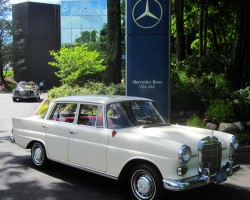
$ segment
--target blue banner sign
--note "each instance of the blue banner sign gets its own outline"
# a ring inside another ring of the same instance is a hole
[[[126,24],[126,60],[127,78],[126,82],[127,86],[127,95],[138,96],[150,98],[156,101],[162,114],[168,119],[170,118],[170,62],[170,0],[127,0],[126,5],[126,18],[127,16]]]

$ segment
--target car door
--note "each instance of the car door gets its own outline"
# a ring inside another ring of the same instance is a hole
[[[46,143],[47,155],[52,158],[55,159],[66,161],[68,161],[68,144],[70,132],[70,129],[74,121],[77,107],[77,103],[57,103],[54,107],[52,112],[49,117],[43,125],[43,126],[46,130]]]
[[[70,132],[69,143],[69,147],[68,151],[69,161],[75,164],[88,168],[103,172],[106,171],[106,155],[107,151],[108,137],[107,133],[104,128],[103,123],[103,105],[87,104],[80,104],[78,116],[77,123],[71,126]]]

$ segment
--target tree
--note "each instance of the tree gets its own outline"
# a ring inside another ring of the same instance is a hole
[[[82,85],[87,82],[88,79],[89,81],[90,76],[95,76],[99,73],[105,70],[105,66],[102,65],[103,60],[99,60],[99,53],[96,51],[89,51],[86,44],[77,46],[69,47],[62,47],[58,52],[52,51],[50,51],[50,55],[54,57],[54,61],[48,63],[52,66],[58,68],[56,75],[60,78],[62,83],[74,86],[77,85]]]
[[[177,62],[182,61],[185,59],[185,43],[184,26],[183,16],[184,14],[184,0],[175,0],[174,3],[175,10],[176,22],[176,58]]]
[[[1,82],[5,84],[4,75],[3,71],[6,64],[9,63],[9,44],[11,41],[11,35],[12,23],[9,17],[10,17],[11,11],[11,7],[8,0],[0,0],[0,74]]]
[[[105,72],[104,81],[107,85],[108,84],[112,83],[117,84],[121,82],[121,16],[120,1],[114,0],[109,0],[107,1],[108,13],[108,23],[107,36],[108,40],[107,46],[108,44],[107,51],[108,56],[107,59],[107,67]]]
[[[97,31],[95,30],[91,30],[93,31],[85,31],[81,32],[81,36],[80,37],[75,39],[75,42],[78,44],[82,44],[92,42],[96,42],[96,37]]]
[[[25,66],[25,62],[24,58],[25,50],[24,52],[25,41],[22,36],[22,30],[18,29],[15,24],[11,19],[11,6],[9,2],[9,0],[0,0],[0,76],[1,82],[5,83],[4,67],[8,64],[14,68],[15,66],[15,69],[20,71],[26,68]]]
[[[250,68],[250,2],[248,1],[243,0],[239,0],[237,8],[236,27],[236,33],[234,50],[233,55],[233,60],[234,62],[229,69],[228,76],[232,83],[232,85],[235,89],[239,89],[246,86],[247,80],[249,84]]]

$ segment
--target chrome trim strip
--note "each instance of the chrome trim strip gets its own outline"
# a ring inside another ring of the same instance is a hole
[[[216,174],[212,174],[211,176],[208,168],[206,168],[206,174],[200,175],[199,175],[185,179],[177,180],[163,179],[163,187],[166,189],[176,191],[181,191],[195,188],[200,187],[206,185],[210,183],[216,183]],[[233,165],[229,164],[229,165],[225,170],[227,177],[232,175],[233,173],[233,172],[237,171],[240,167],[239,165]]]
[[[207,185],[209,182],[209,176],[204,175],[200,175],[198,176],[192,177],[187,179],[179,180],[163,180],[163,187],[166,189],[176,191],[186,190],[198,187],[205,185]]]
[[[81,165],[76,164],[66,161],[62,161],[64,160],[57,159],[53,157],[49,157],[48,155],[48,159],[52,160],[56,162],[58,162],[64,164],[68,166],[74,167],[88,172],[96,174],[109,178],[116,180],[118,180],[118,177],[114,176],[115,175],[108,174],[102,171],[100,171],[86,167],[85,167]]]

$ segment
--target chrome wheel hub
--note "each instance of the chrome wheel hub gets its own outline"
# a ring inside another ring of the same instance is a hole
[[[42,160],[42,150],[40,148],[36,148],[38,149],[35,149],[34,156],[35,161],[38,163],[40,163]]]
[[[147,194],[149,193],[151,189],[151,185],[149,180],[145,177],[141,177],[141,179],[140,177],[137,183],[138,192],[142,194]]]
[[[156,187],[155,182],[152,176],[146,171],[142,170],[137,170],[132,177],[131,184],[133,192],[138,199],[148,200],[153,198],[155,194],[156,190]]]

